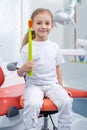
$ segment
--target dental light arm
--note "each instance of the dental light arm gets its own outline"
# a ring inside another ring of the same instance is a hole
[[[65,11],[59,10],[56,12],[55,11],[54,18],[54,24],[57,28],[57,23],[64,25],[66,24],[73,23],[71,24],[75,27],[73,28],[76,28],[76,24],[73,17],[74,17],[75,11],[74,9],[76,4],[76,0],[72,0],[72,1],[69,7],[64,10]]]

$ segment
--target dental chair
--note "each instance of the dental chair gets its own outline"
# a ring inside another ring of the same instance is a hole
[[[3,71],[1,67],[0,68],[0,87],[1,87],[0,90],[0,116],[6,115],[6,117],[11,119],[11,117],[14,117],[18,115],[19,113],[20,115],[19,111],[23,109],[24,103],[24,99],[23,95],[24,89],[24,85],[23,83],[21,84],[14,85],[3,88],[1,86],[2,85],[5,79]],[[40,116],[38,117],[44,117],[44,122],[42,127],[41,130],[49,130],[48,125],[48,117],[50,117],[53,127],[53,130],[58,130],[58,129],[55,125],[51,116],[51,114],[55,114],[59,111],[58,110],[54,103],[51,100],[45,97],[44,100],[40,113]],[[78,90],[70,88],[65,88],[67,92],[71,92],[68,94],[74,98],[87,98],[87,92],[85,91]],[[11,72],[13,67],[14,69],[16,69],[16,67],[14,65],[14,63],[10,63],[12,64],[8,64],[7,67]],[[15,64],[16,66],[16,62]]]
[[[5,77],[2,69],[0,66],[0,88],[1,86],[0,90],[0,116],[7,115],[5,116],[9,118],[17,116],[19,114],[19,110],[23,109],[24,101],[23,95],[24,89],[24,84],[19,84],[5,87],[5,88],[3,87],[2,89],[1,85],[2,85],[5,79]],[[38,117],[44,117],[44,123],[41,129],[42,130],[49,130],[48,127],[48,116],[49,116],[53,125],[53,130],[58,130],[56,126],[54,124],[53,120],[51,116],[51,114],[54,114],[58,112],[58,109],[57,108],[50,99],[46,98],[44,98],[44,101],[40,112],[40,116]],[[7,67],[10,71],[12,71],[12,67],[14,71],[15,69],[15,68],[13,64],[10,64],[11,65],[10,69],[9,69],[9,65]]]

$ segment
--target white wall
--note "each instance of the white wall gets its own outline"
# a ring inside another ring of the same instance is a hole
[[[19,18],[20,20],[19,7],[19,1],[17,0],[0,0],[0,61],[2,58],[2,61],[13,61],[17,60],[17,56],[19,51],[20,35],[20,23]]]
[[[87,39],[87,0],[82,0],[81,4],[79,4],[78,3],[76,12],[77,16],[77,38],[86,39]]]

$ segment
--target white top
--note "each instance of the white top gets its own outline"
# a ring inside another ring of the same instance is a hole
[[[61,51],[57,43],[50,41],[48,38],[48,40],[40,42],[34,41],[32,41],[32,46],[33,60],[35,65],[34,68],[33,72],[33,76],[28,76],[27,74],[25,79],[27,84],[30,85],[28,84],[33,85],[31,84],[38,85],[47,85],[51,84],[58,83],[56,72],[56,66],[58,65],[62,65],[60,64],[64,63],[64,59],[62,55]],[[21,52],[17,66],[17,68],[21,67],[28,59],[27,56],[28,58],[28,44],[26,44],[23,48]]]

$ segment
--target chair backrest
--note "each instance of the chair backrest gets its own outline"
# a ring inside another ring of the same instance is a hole
[[[2,85],[5,79],[5,76],[3,71],[1,67],[0,68],[0,87]]]

